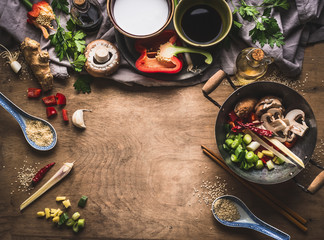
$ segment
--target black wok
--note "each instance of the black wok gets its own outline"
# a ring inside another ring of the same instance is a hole
[[[302,169],[301,167],[290,164],[285,164],[277,166],[273,170],[269,171],[266,167],[260,170],[251,169],[247,171],[242,169],[230,160],[230,154],[224,150],[222,146],[225,140],[225,131],[224,126],[227,122],[229,113],[233,110],[235,105],[243,98],[250,97],[260,98],[269,95],[280,97],[287,111],[297,108],[304,111],[306,123],[309,127],[308,131],[306,133],[291,149],[300,159],[302,159],[305,165],[309,162],[316,145],[317,133],[317,129],[315,117],[311,108],[304,98],[294,90],[287,86],[279,83],[271,82],[263,82],[259,81],[241,87],[233,92],[222,105],[216,104],[221,107],[216,120],[215,131],[216,141],[220,154],[228,166],[238,175],[251,182],[262,184],[275,184],[287,181],[297,175]],[[211,100],[210,97],[203,91],[206,97]]]

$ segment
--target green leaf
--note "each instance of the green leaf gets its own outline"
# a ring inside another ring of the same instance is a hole
[[[73,66],[75,71],[80,72],[81,72],[85,63],[87,59],[86,58],[83,54],[80,54],[73,62]]]
[[[85,36],[86,38],[86,34],[82,31],[81,30],[77,31],[74,35],[74,39],[75,39],[79,40],[84,38]]]
[[[69,4],[67,0],[53,0],[51,4],[53,10],[57,9],[62,11],[63,12],[67,14],[69,14],[69,7],[68,9]]]
[[[91,91],[91,87],[90,85],[92,81],[92,77],[91,79],[90,75],[79,75],[75,83],[73,85],[75,89],[79,92],[86,93],[90,93]]]

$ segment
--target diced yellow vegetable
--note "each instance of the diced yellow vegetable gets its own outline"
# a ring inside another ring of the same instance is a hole
[[[274,153],[268,150],[262,150],[262,153],[267,156],[270,157],[274,157]]]
[[[262,152],[258,152],[257,155],[259,158],[259,159],[263,158],[264,154]]]
[[[50,209],[49,208],[45,208],[45,215],[47,220],[49,218],[51,214],[50,213]]]
[[[60,217],[58,216],[56,216],[51,220],[56,223],[59,222]]]
[[[54,213],[58,210],[57,209],[53,209],[52,207],[51,212],[52,213]]]
[[[70,200],[68,199],[66,200],[65,200],[62,202],[65,208],[67,208],[71,206]]]
[[[37,211],[37,216],[40,217],[44,217],[45,216],[45,212],[43,211],[39,211],[38,213]]]
[[[64,213],[63,212],[62,210],[59,210],[57,214],[57,216],[59,216]]]
[[[66,200],[66,197],[64,196],[57,196],[56,199],[56,201],[62,201]]]
[[[55,218],[57,215],[58,217],[58,213],[62,210],[59,209],[55,209],[57,210],[53,213]]]

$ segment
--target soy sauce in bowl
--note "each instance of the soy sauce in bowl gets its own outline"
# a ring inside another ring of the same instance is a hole
[[[216,40],[220,34],[222,30],[222,20],[220,15],[215,8],[208,5],[201,4],[195,5],[188,9],[184,14],[181,20],[181,27],[185,36],[191,41],[195,43],[199,44],[203,43],[204,44],[210,43]]]

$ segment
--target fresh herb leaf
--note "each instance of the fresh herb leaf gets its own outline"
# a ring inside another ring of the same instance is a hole
[[[82,30],[76,31],[74,22],[69,20],[67,23],[67,27],[69,31],[65,30],[60,24],[60,19],[56,19],[57,25],[58,25],[57,30],[55,34],[50,35],[50,40],[51,44],[55,47],[55,51],[60,61],[61,61],[65,58],[67,58],[74,70],[78,72],[81,72],[86,60],[84,53],[86,43],[84,39],[86,35]]]
[[[88,75],[79,75],[73,86],[79,92],[86,93],[90,93],[91,91],[91,87],[90,85],[92,81],[92,78]]]
[[[252,39],[253,43],[258,42],[262,48],[265,44],[269,44],[272,48],[275,46],[280,47],[285,44],[283,34],[275,18],[271,17],[271,13],[273,9],[278,8],[282,8],[288,10],[290,6],[287,0],[263,0],[261,5],[256,6],[252,5],[248,5],[244,0],[241,0],[238,8],[232,3],[234,7],[233,15],[237,12],[244,20],[246,20],[250,22],[254,21],[255,25],[253,29],[248,32]],[[234,25],[239,28],[243,25],[237,21],[233,21]]]
[[[53,0],[51,4],[53,10],[57,9],[60,10],[66,14],[69,14],[69,7],[68,9],[69,4],[67,0]]]

